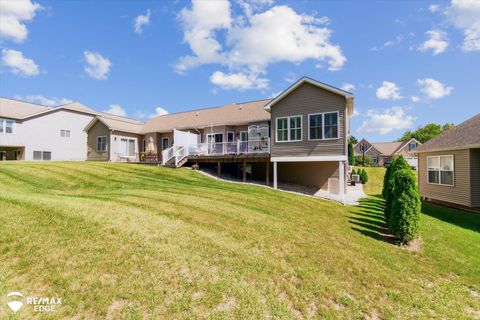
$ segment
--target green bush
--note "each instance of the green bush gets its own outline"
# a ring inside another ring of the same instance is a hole
[[[348,147],[348,161],[351,166],[355,165],[355,159],[354,150],[352,142],[349,142]]]
[[[364,166],[368,167],[371,166],[371,156],[367,155],[366,154],[364,160],[362,155],[355,157],[355,162],[357,166]]]
[[[388,224],[389,218],[390,210],[392,202],[390,200],[391,196],[392,197],[394,185],[394,181],[391,181],[391,178],[396,171],[404,169],[410,169],[410,167],[406,160],[401,156],[400,156],[392,159],[392,160],[386,171],[384,178],[384,182],[383,186],[382,195],[386,202],[384,210],[385,220]]]
[[[357,174],[355,169],[352,169],[351,175],[356,175]]]
[[[421,206],[420,196],[418,190],[415,176],[412,170],[409,168],[407,169],[400,169],[393,173],[390,181],[393,181],[393,194],[389,201],[391,202],[390,217],[389,216],[388,226],[391,232],[399,239],[401,243],[406,243],[414,239],[418,236],[420,218]]]
[[[360,178],[363,184],[366,184],[368,181],[368,174],[365,169],[362,169],[362,172]]]

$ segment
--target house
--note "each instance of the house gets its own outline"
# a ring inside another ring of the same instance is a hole
[[[83,129],[96,117],[100,117],[106,122],[139,122],[129,119],[96,111],[77,102],[71,103],[53,108],[27,102],[4,98],[0,98],[0,160],[86,160],[88,156],[87,141],[88,134]]]
[[[353,94],[309,78],[305,77],[299,80],[273,99],[236,103],[211,108],[188,111],[154,117],[144,124],[127,122],[110,123],[99,117],[94,118],[85,129],[88,134],[88,160],[132,161],[159,162],[176,167],[195,164],[215,166],[219,176],[224,169],[239,173],[245,181],[247,174],[256,180],[263,180],[268,184],[273,180],[273,186],[277,189],[277,182],[288,182],[315,187],[343,197],[346,189],[346,166],[350,116],[353,112]],[[140,144],[140,153],[136,154],[136,145]]]
[[[420,194],[422,198],[430,201],[467,208],[471,208],[480,209],[480,113],[466,121],[452,128],[433,139],[420,146],[417,151],[419,155],[418,179]]]
[[[363,139],[354,146],[354,156],[370,156],[372,166],[385,166],[389,164],[394,156],[402,155],[413,168],[417,168],[417,156],[415,152],[418,146],[423,145],[414,138],[413,138],[405,142],[393,142],[371,143],[365,139]]]

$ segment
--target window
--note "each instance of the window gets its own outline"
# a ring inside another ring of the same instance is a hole
[[[372,156],[372,164],[378,164],[378,156]]]
[[[323,124],[323,120],[322,114],[315,114],[313,115],[309,115],[309,139],[312,140],[318,140],[323,139],[323,127],[322,122]]]
[[[14,132],[14,126],[15,122],[14,120],[0,119],[0,133],[4,133],[13,134]]]
[[[447,185],[454,186],[454,159],[453,155],[447,155],[445,156],[437,156],[427,157],[428,175],[428,183],[433,184]]]
[[[98,136],[97,139],[97,152],[105,152],[107,149],[107,137],[105,136]]]
[[[389,157],[385,157],[384,160],[385,164],[389,164],[391,162],[391,158]]]
[[[51,160],[51,152],[47,151],[33,151],[33,160]]]
[[[277,118],[276,121],[277,126],[276,129],[276,142],[285,142],[302,141],[302,116],[291,116],[289,117]]]
[[[309,114],[309,140],[335,139],[338,139],[338,112],[332,112],[328,113]],[[359,147],[364,148],[363,144]]]
[[[332,113],[325,113],[324,116],[325,129],[324,134],[324,138],[327,139],[338,139],[338,114],[339,113],[336,112]]]
[[[248,131],[241,131],[240,134],[240,141],[248,141]]]
[[[122,138],[121,141],[121,151],[124,156],[132,157],[135,156],[135,141],[134,139],[130,139]]]
[[[367,145],[365,144],[361,144],[360,147],[360,149],[362,152],[367,151]]]
[[[412,151],[412,150],[416,150],[417,146],[417,143],[415,142],[411,142],[409,145],[409,150]]]
[[[142,149],[145,153],[146,151],[146,139],[143,139],[142,144]]]
[[[60,131],[60,135],[61,137],[65,137],[69,138],[71,134],[71,131],[69,130],[61,129]]]
[[[227,142],[233,142],[234,140],[234,132],[230,131],[228,131],[227,134]]]

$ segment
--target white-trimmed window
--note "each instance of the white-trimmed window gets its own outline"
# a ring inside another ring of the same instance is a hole
[[[454,184],[454,155],[446,155],[444,156],[431,156],[427,157],[427,165],[428,171],[427,175],[427,180],[429,184],[435,184],[453,186]]]
[[[372,158],[372,164],[378,164],[378,156],[372,156],[371,160]]]
[[[248,141],[248,131],[241,131],[240,134],[240,141]]]
[[[63,137],[70,138],[71,134],[71,131],[70,130],[62,129],[60,131],[60,136]]]
[[[0,119],[0,133],[12,134],[14,133],[15,121],[16,120],[6,119]]]
[[[302,115],[294,116],[276,118],[276,142],[289,142],[302,141]]]
[[[97,152],[105,152],[107,149],[107,137],[105,136],[97,136]]]
[[[409,144],[409,151],[416,150],[417,146],[417,143],[416,142],[412,142],[410,143]]]
[[[308,114],[309,122],[309,140],[318,140],[339,139],[339,112],[328,112],[325,113]]]
[[[121,150],[124,156],[131,157],[135,156],[135,141],[136,140],[132,139],[121,138]]]
[[[51,160],[51,152],[49,151],[33,151],[33,160]]]

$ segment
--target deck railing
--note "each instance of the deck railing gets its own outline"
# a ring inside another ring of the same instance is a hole
[[[192,145],[188,146],[188,155],[207,156],[230,155],[253,154],[266,154],[270,153],[270,140],[267,138],[260,140],[241,141],[233,142],[222,142],[204,143],[200,143],[196,145]]]

